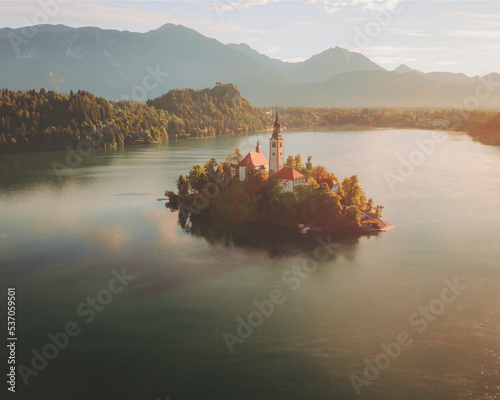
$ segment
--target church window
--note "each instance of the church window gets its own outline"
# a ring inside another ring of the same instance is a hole
[[[273,148],[277,147],[276,146],[276,142],[273,142],[272,145]]]

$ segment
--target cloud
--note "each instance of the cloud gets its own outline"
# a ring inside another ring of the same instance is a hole
[[[333,14],[345,8],[351,8],[365,12],[366,11],[376,11],[393,10],[404,0],[353,0],[347,1],[325,0],[308,0],[305,4],[315,5],[321,10],[326,13]]]
[[[418,61],[418,59],[413,57],[374,57],[370,59],[378,64],[405,64],[411,62]]]
[[[7,2],[1,6],[2,10],[0,17],[0,26],[8,26],[15,28],[42,23],[55,24],[62,24],[73,27],[90,26],[96,26],[105,29],[118,29],[123,30],[146,31],[150,30],[152,26],[158,27],[170,21],[172,17],[170,13],[166,11],[144,9],[138,2],[129,2],[125,5],[112,2],[91,2],[85,1],[79,2],[69,1],[60,6],[56,12],[52,14],[44,13],[40,4],[20,1],[15,3]],[[45,18],[41,20],[40,16],[44,14]]]
[[[306,60],[306,58],[291,58],[287,59],[283,59],[280,61],[291,63],[298,63],[302,62]]]
[[[353,7],[357,7],[364,11],[368,11],[370,10],[375,11],[392,10],[399,6],[403,0],[353,0],[348,3]]]
[[[240,9],[244,9],[252,7],[257,6],[267,5],[274,2],[278,2],[280,0],[243,0],[239,1],[216,1],[214,5],[203,9],[203,11],[208,11],[225,12],[232,11]]]
[[[436,65],[449,65],[462,64],[462,62],[460,61],[440,61],[438,62],[433,63]]]
[[[443,33],[448,36],[463,38],[474,39],[500,39],[500,31],[496,30],[485,31],[475,30],[445,30]]]
[[[304,21],[289,21],[290,24],[302,26],[307,26],[326,27],[330,27],[330,25],[328,25],[316,22]]]
[[[453,12],[445,13],[438,13],[438,14],[447,16],[456,17],[464,17],[468,19],[484,19],[488,20],[492,19],[498,21],[500,18],[500,14],[480,14],[471,12],[457,11],[451,11]]]
[[[418,37],[429,37],[430,35],[431,34],[423,33],[422,31],[411,29],[410,29],[390,28],[385,30],[387,31],[395,34],[404,35]]]
[[[104,2],[100,3],[85,1],[67,1],[54,16],[48,16],[47,24],[63,24],[71,27],[94,26],[104,29],[130,30],[136,32],[145,32],[158,28],[168,22],[175,24],[180,24],[191,28],[205,35],[212,36],[218,33],[239,33],[247,35],[262,34],[272,34],[276,32],[270,30],[246,28],[239,25],[225,21],[221,23],[216,23],[211,19],[196,19],[180,18],[173,15],[170,10],[160,9],[150,9],[141,5],[141,1],[128,1],[125,5],[115,2]],[[35,15],[40,14],[41,8],[37,3],[25,2],[17,2],[19,3],[7,2],[2,7],[2,13],[0,13],[0,26],[15,28],[36,24]]]
[[[260,39],[261,38],[247,37],[245,38],[240,39],[236,42],[241,43],[245,43],[259,41]]]
[[[263,54],[268,55],[275,53],[281,50],[281,47],[278,45],[276,45],[264,43],[257,48],[256,49],[259,53]]]
[[[269,35],[277,33],[273,30],[258,29],[246,28],[238,24],[226,22],[214,24],[213,21],[180,19],[174,19],[170,21],[176,24],[180,24],[191,28],[195,30],[204,35],[207,35],[211,37],[215,33],[229,33],[254,34],[262,34]]]
[[[397,46],[381,45],[379,46],[375,46],[369,47],[362,49],[356,49],[357,52],[368,53],[398,53],[405,52],[426,51],[439,51],[446,50],[446,47],[438,46],[419,47],[401,46]]]
[[[333,14],[336,13],[342,9],[343,8],[338,6],[339,1],[321,0],[309,0],[305,3],[307,4],[314,5],[320,9],[322,11],[329,14]]]

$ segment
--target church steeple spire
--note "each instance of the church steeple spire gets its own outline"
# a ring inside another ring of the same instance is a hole
[[[279,171],[283,168],[284,164],[284,141],[280,129],[280,122],[278,114],[278,110],[276,108],[276,117],[275,119],[273,133],[270,139],[270,148],[269,165],[270,173],[275,173]]]
[[[273,134],[272,137],[275,138],[281,138],[280,125],[280,121],[278,115],[278,111],[276,107],[276,116],[274,124]]]

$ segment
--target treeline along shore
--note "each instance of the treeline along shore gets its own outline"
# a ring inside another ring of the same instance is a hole
[[[0,154],[7,153],[53,151],[74,148],[83,141],[89,142],[94,148],[122,146],[143,143],[160,143],[170,138],[189,137],[207,137],[226,134],[239,134],[267,129],[273,124],[270,109],[254,107],[242,97],[234,84],[220,84],[211,89],[196,90],[190,89],[175,89],[157,98],[149,100],[144,104],[128,100],[118,101],[109,101],[85,91],[72,92],[65,94],[43,89],[20,92],[4,89],[0,90]],[[337,127],[346,126],[437,129],[466,132],[481,143],[500,146],[500,113],[495,111],[454,109],[365,109],[280,107],[284,126],[288,128],[313,129],[324,127]]]
[[[484,144],[495,145],[500,145],[500,112],[492,110],[470,110],[457,108],[447,109],[436,109],[420,108],[416,109],[402,108],[361,108],[357,109],[329,108],[317,109],[319,108],[283,107],[281,111],[284,120],[288,128],[311,129],[325,127],[365,127],[381,128],[422,129],[443,130],[468,133],[474,139]]]
[[[74,148],[82,141],[90,142],[93,147],[111,147],[142,143],[158,143],[173,138],[189,136],[197,137],[263,130],[271,123],[271,118],[262,110],[254,107],[242,98],[234,85],[225,85],[196,91],[191,89],[172,90],[158,98],[150,100],[145,104],[127,100],[114,102],[93,95],[84,91],[72,92],[64,94],[42,89],[38,91],[16,92],[4,89],[0,93],[0,153],[8,153],[65,150],[67,146]]]

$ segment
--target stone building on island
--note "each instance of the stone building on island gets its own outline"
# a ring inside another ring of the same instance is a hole
[[[246,167],[250,166],[254,167],[256,171],[263,172],[264,170],[269,173],[269,163],[265,156],[262,152],[260,147],[260,143],[258,142],[256,147],[256,151],[249,152],[242,160],[238,165],[239,172],[239,176],[240,180],[244,180],[246,176],[245,171]]]
[[[278,112],[276,110],[276,118],[274,124],[273,133],[270,139],[269,161],[270,169],[269,171],[271,175],[280,171],[284,166],[284,140],[281,134],[280,123],[278,116]]]
[[[245,170],[248,166],[252,166],[255,170],[261,172],[265,171],[269,173],[269,176],[278,179],[279,183],[283,186],[283,190],[294,193],[296,187],[307,184],[307,177],[300,172],[290,167],[284,167],[284,140],[281,133],[280,121],[278,115],[277,111],[272,135],[270,139],[269,156],[269,162],[261,151],[260,142],[257,143],[256,151],[249,152],[238,165],[239,179],[244,181],[245,177]]]
[[[284,191],[288,191],[294,193],[297,186],[302,186],[307,183],[307,177],[298,171],[290,167],[283,167],[280,171],[270,176],[277,179],[282,186]]]

